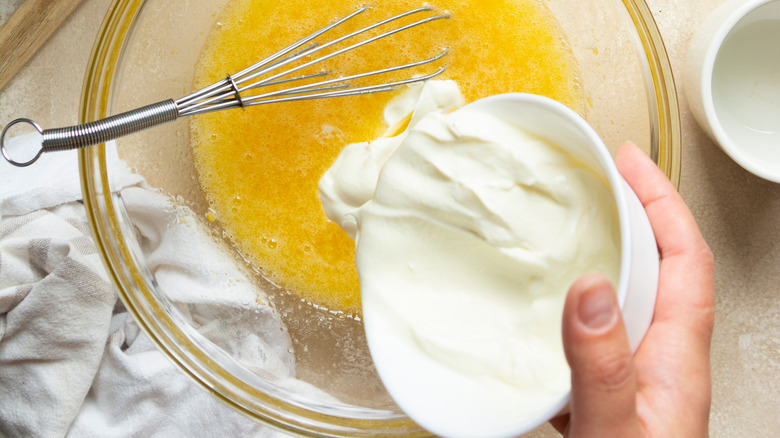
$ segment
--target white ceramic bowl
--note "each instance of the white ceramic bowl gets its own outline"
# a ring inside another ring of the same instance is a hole
[[[650,325],[654,311],[659,271],[659,257],[656,241],[643,206],[635,194],[618,172],[609,151],[595,130],[579,115],[564,105],[548,98],[531,94],[509,93],[485,98],[469,104],[457,111],[481,111],[559,146],[605,177],[612,191],[616,204],[620,228],[620,275],[616,288],[632,351],[636,350]],[[385,386],[401,408],[416,422],[437,435],[452,437],[513,437],[531,431],[566,409],[570,396],[569,391],[553,404],[544,408],[538,415],[528,416],[518,415],[516,420],[501,421],[485,420],[478,416],[458,416],[451,412],[478,412],[486,400],[467,390],[458,391],[442,390],[458,385],[461,380],[453,380],[437,366],[431,366],[427,358],[416,353],[417,349],[399,340],[398,331],[386,329],[395,325],[393,318],[386,319],[380,309],[368,307],[364,301],[365,330],[374,362]]]
[[[753,174],[774,182],[780,182],[780,0],[729,0],[718,8],[707,18],[690,43],[686,68],[686,94],[694,116],[705,131],[732,159]]]

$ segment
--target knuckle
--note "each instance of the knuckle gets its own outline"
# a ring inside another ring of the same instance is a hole
[[[621,352],[617,353],[607,354],[600,357],[595,363],[592,369],[592,377],[598,385],[607,390],[616,390],[624,387],[632,381],[633,375],[633,369],[632,354]]]
[[[714,328],[715,320],[715,308],[714,303],[711,305],[706,307],[701,310],[701,324],[702,328],[706,334],[711,335]]]
[[[715,270],[715,259],[714,254],[708,245],[705,242],[702,247],[698,252],[697,256],[703,268],[707,279],[712,280],[705,285],[701,297],[699,309],[701,326],[706,332],[711,332],[714,326],[715,314],[714,272]]]
[[[699,250],[697,255],[704,268],[709,272],[714,271],[715,261],[714,253],[706,242],[703,242],[702,246]]]

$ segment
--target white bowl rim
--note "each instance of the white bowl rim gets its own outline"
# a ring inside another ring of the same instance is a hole
[[[726,38],[744,18],[757,9],[767,4],[776,2],[779,0],[747,0],[729,13],[725,20],[721,23],[713,35],[707,47],[702,63],[700,89],[703,111],[712,134],[719,145],[735,162],[753,174],[770,181],[780,183],[780,172],[771,172],[762,167],[761,162],[754,159],[742,151],[741,147],[736,144],[727,133],[723,126],[715,108],[713,95],[712,76],[716,60]],[[723,7],[728,7],[725,3]]]

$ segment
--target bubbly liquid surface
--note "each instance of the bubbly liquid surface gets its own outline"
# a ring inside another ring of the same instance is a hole
[[[364,96],[275,104],[203,115],[192,118],[194,157],[200,181],[214,217],[239,251],[271,281],[317,305],[349,314],[359,314],[360,302],[353,241],[323,213],[318,196],[317,182],[346,144],[373,139],[383,134],[382,112],[394,93],[383,93]],[[551,97],[582,113],[584,105],[576,64],[553,17],[539,0],[438,0],[433,7],[451,13],[452,19],[436,21],[398,34],[333,59],[326,66],[336,74],[352,74],[428,58],[448,47],[447,71],[438,78],[456,80],[468,102],[494,94],[522,91]],[[359,2],[289,0],[283,4],[262,0],[236,0],[226,8],[208,39],[196,70],[195,88],[206,86],[242,69],[362,6]],[[372,0],[370,10],[348,25],[338,27],[338,36],[423,4],[416,0]],[[436,70],[433,66],[418,73]]]

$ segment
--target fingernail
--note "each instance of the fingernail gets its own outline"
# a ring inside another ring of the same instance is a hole
[[[581,322],[590,329],[599,329],[607,326],[613,320],[616,310],[616,305],[612,288],[609,283],[602,282],[591,286],[581,297],[578,308],[578,316]]]

